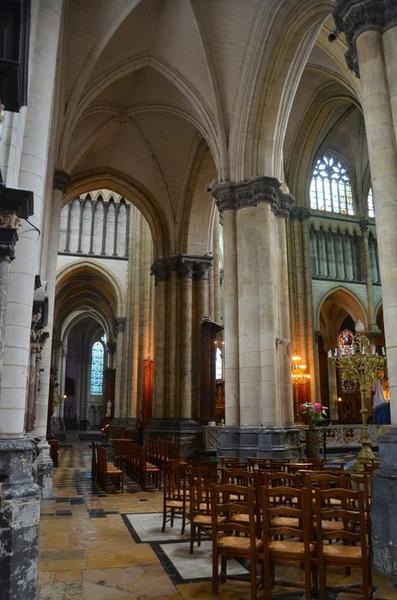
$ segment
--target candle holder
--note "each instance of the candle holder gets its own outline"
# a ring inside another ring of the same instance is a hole
[[[351,344],[337,348],[333,351],[329,349],[328,356],[329,361],[342,370],[343,374],[352,390],[359,390],[361,398],[361,414],[362,418],[361,447],[356,460],[353,466],[353,470],[360,472],[365,470],[365,466],[372,463],[376,458],[372,450],[369,437],[369,432],[366,415],[368,411],[365,404],[365,398],[366,394],[373,386],[375,380],[380,378],[386,367],[386,356],[384,348],[382,348],[382,354],[378,353],[375,346],[371,344],[367,336],[362,333],[363,327],[356,324],[356,333],[353,337]]]

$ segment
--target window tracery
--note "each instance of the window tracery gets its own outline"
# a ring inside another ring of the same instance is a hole
[[[104,348],[103,344],[99,340],[92,345],[91,364],[90,389],[91,395],[102,395],[103,391],[103,379],[104,357]]]
[[[321,211],[338,213],[342,215],[354,215],[351,181],[347,167],[335,157],[330,155],[324,155],[317,160],[313,171],[310,188],[310,200],[311,208],[317,210]]]

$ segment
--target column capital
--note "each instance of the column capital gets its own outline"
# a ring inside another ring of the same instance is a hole
[[[296,206],[292,207],[290,215],[291,219],[302,221],[308,220],[311,216],[311,210],[305,207],[301,206]]]
[[[369,30],[376,30],[383,31],[397,24],[397,3],[393,0],[339,0],[333,14],[336,27],[336,33],[344,32],[348,46],[345,56],[348,68],[354,72],[359,78],[359,67],[356,49],[356,39],[362,33]],[[334,33],[332,39],[335,39]]]
[[[264,176],[260,176],[238,183],[224,182],[220,182],[216,184],[211,188],[211,192],[215,199],[220,214],[226,210],[238,210],[242,208],[256,206],[260,203],[265,202],[270,204],[273,212],[278,216],[288,217],[293,203],[293,197],[288,193],[282,192],[280,181],[276,178]]]
[[[64,192],[70,181],[70,176],[64,171],[59,169],[55,169],[54,172],[53,183],[53,187],[55,190],[59,190],[63,192]]]
[[[159,258],[154,261],[151,267],[151,272],[155,277],[155,283],[166,281],[168,279],[169,271],[169,267],[166,258]]]
[[[362,219],[359,221],[359,225],[362,232],[367,232],[369,227],[369,223],[368,219]]]
[[[195,255],[181,254],[165,258],[160,258],[155,260],[151,268],[152,275],[154,274],[156,282],[167,280],[171,271],[175,271],[180,278],[208,279],[208,270],[213,261],[213,257],[204,255]]]
[[[122,333],[125,331],[126,319],[127,321],[126,317],[116,317],[114,324],[115,334]]]

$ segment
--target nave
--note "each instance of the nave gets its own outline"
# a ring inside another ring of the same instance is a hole
[[[161,532],[162,510],[162,492],[150,488],[144,491],[127,478],[123,494],[112,489],[106,495],[91,479],[91,450],[89,441],[80,441],[78,433],[68,434],[66,441],[61,443],[58,468],[54,469],[54,496],[41,502],[39,580],[39,600],[117,600],[158,598],[162,600],[202,600],[213,597],[211,591],[211,542],[204,540],[201,548],[195,547],[193,555],[189,554],[189,525],[182,536],[180,521],[176,519],[172,530],[167,523],[165,533]],[[249,582],[229,580],[220,586],[219,600],[244,600],[249,598]],[[373,574],[374,600],[395,600],[397,593],[393,579]],[[357,575],[353,569],[351,577],[344,576],[344,570],[328,568],[327,582],[331,587],[354,583]],[[274,600],[299,600],[304,597],[303,590],[276,585],[272,593]],[[302,581],[303,571],[293,565],[276,570],[278,574],[288,581]],[[342,600],[361,597],[354,594],[331,592],[328,597],[333,600]],[[228,573],[247,574],[246,565],[237,562],[228,568]],[[111,447],[104,443],[110,459]],[[257,598],[263,597],[260,589]]]

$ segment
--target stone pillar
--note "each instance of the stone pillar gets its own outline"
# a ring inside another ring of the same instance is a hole
[[[311,375],[310,386],[310,397],[313,401],[319,397],[320,388],[318,373],[314,351],[315,344],[312,309],[312,303],[306,299],[312,297],[310,259],[309,219],[311,214],[310,210],[304,207],[294,207],[291,212],[288,241],[289,241],[288,263],[289,269],[289,282],[291,290],[290,296],[292,336],[291,353],[301,356],[304,363],[308,365],[308,371]]]
[[[0,573],[0,593],[2,600],[21,600],[28,597],[35,598],[36,586],[38,551],[39,495],[39,489],[33,480],[32,467],[37,450],[36,444],[23,436],[24,426],[24,405],[22,415],[18,412],[15,420],[13,406],[3,400],[2,391],[0,387]],[[6,313],[8,301],[8,284],[9,266],[14,257],[15,245],[18,237],[16,229],[19,223],[18,215],[27,218],[32,212],[32,194],[28,191],[23,203],[13,205],[12,198],[14,192],[21,198],[21,191],[7,189],[2,183],[0,177],[0,382],[1,384],[2,365],[5,335]]]
[[[222,433],[221,451],[231,454],[289,455],[292,447],[297,445],[298,433],[292,426],[292,392],[288,351],[289,338],[288,295],[285,219],[289,214],[292,200],[290,195],[282,192],[280,181],[269,177],[257,177],[239,184],[226,182],[218,184],[212,189],[219,211],[223,212],[225,245],[225,368],[226,402],[226,427]]]
[[[166,330],[167,326],[166,313],[166,300],[168,271],[166,262],[160,259],[154,262],[152,266],[152,272],[155,277],[155,288],[154,313],[155,317],[154,326],[154,390],[153,417],[162,418],[166,417],[165,394],[165,376],[166,348]]]
[[[397,55],[397,3],[392,0],[347,0],[339,2],[334,12],[337,29],[345,34],[348,45],[346,56],[348,65],[361,79],[361,98],[368,145],[368,151],[375,205],[375,213],[382,289],[388,373],[390,384],[392,426],[384,437],[379,439],[379,451],[380,469],[375,472],[373,483],[373,554],[375,566],[382,572],[397,575],[397,523],[395,517],[397,509],[397,332],[395,325],[397,318],[397,239],[394,226],[397,222],[397,73],[395,60]]]
[[[363,263],[364,277],[366,281],[367,295],[368,312],[368,316],[369,328],[372,329],[376,324],[374,312],[373,290],[372,275],[371,269],[369,252],[368,233],[368,220],[360,220],[360,226],[362,237]]]
[[[192,342],[192,283],[194,263],[186,258],[179,266],[178,274],[180,278],[181,303],[180,310],[180,361],[179,416],[183,419],[192,419],[192,413]]]
[[[53,186],[51,202],[51,212],[47,234],[46,255],[46,263],[42,277],[45,281],[47,285],[48,317],[48,321],[45,329],[48,332],[49,338],[42,351],[41,368],[43,369],[41,377],[40,394],[39,393],[37,420],[34,433],[36,437],[39,437],[44,440],[46,436],[50,383],[51,361],[52,338],[56,280],[57,270],[57,256],[59,244],[59,236],[60,216],[65,190],[70,180],[69,175],[61,170],[55,170],[53,180]],[[49,445],[46,451],[49,459]]]
[[[387,0],[369,0],[358,2],[352,1],[340,3],[334,13],[337,27],[345,33],[349,45],[348,64],[360,77],[362,86],[362,104],[367,136],[369,159],[375,204],[375,211],[382,291],[386,344],[390,385],[392,422],[397,425],[397,332],[395,325],[397,318],[396,288],[397,274],[397,239],[395,235],[395,224],[397,220],[397,145],[392,111],[393,97],[389,94],[397,85],[397,73],[393,65],[389,65],[389,74],[385,65],[383,37],[387,34],[389,41],[393,38],[389,29],[397,27],[397,5]]]
[[[225,251],[224,262],[224,296],[225,300],[224,309],[224,337],[225,345],[224,349],[225,353],[224,365],[225,373],[225,423],[229,426],[240,426],[239,386],[240,388],[239,370],[239,339],[238,320],[237,316],[238,312],[237,250],[236,237],[236,211],[231,208],[223,212],[224,234],[224,247]]]
[[[124,344],[125,346],[125,337],[126,317],[117,317],[115,321],[116,349],[116,365],[115,383],[114,414],[116,418],[120,418],[122,415],[122,383],[125,377],[125,362],[123,359],[125,351]]]
[[[221,297],[220,274],[220,257],[219,216],[217,212],[217,218],[215,219],[213,235],[213,307],[213,313],[212,317],[214,321],[219,324],[221,321]]]
[[[7,209],[0,211],[0,392],[1,394],[2,371],[5,339],[7,304],[7,297],[9,274],[9,267],[11,262],[14,258],[14,250],[15,244],[18,239],[17,230],[19,223],[19,219],[15,213]]]
[[[177,275],[176,270],[172,269],[169,273],[167,287],[167,301],[166,322],[167,332],[166,330],[167,339],[166,368],[166,384],[165,388],[166,400],[166,407],[167,409],[166,416],[174,419],[177,415],[177,400],[176,396],[177,382],[177,365],[176,361],[177,345],[177,323],[179,320],[177,317]]]

